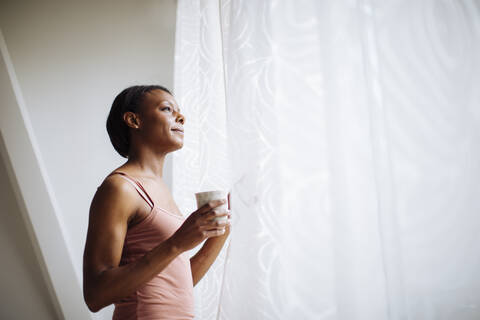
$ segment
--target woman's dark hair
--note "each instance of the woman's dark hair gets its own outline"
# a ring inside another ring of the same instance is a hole
[[[128,158],[128,154],[130,145],[130,141],[129,128],[123,118],[124,113],[129,111],[136,113],[139,109],[139,107],[143,101],[144,94],[153,90],[159,89],[173,95],[167,88],[159,85],[135,85],[127,88],[117,95],[114,100],[106,122],[106,128],[112,144],[116,151],[124,158]]]

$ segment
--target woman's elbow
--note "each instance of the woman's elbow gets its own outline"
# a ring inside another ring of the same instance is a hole
[[[85,297],[84,300],[88,308],[91,312],[95,313],[99,311],[99,309],[95,303],[94,303],[92,299],[88,298]]]
[[[84,291],[84,300],[88,308],[91,312],[95,313],[102,309],[104,307],[99,303],[98,299],[98,296],[97,296],[93,294],[88,291]]]

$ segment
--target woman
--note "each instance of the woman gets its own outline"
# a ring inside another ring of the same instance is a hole
[[[193,286],[202,278],[216,258],[230,232],[230,211],[217,208],[228,199],[212,201],[194,212],[184,219],[163,179],[164,156],[183,147],[183,127],[185,119],[170,91],[162,86],[133,86],[124,90],[115,98],[107,120],[107,132],[116,151],[128,160],[106,177],[93,198],[90,209],[88,232],[85,246],[83,266],[83,289],[85,302],[93,313],[109,305],[115,303],[113,319],[194,319]],[[186,252],[206,240],[203,246],[190,260]],[[227,222],[217,221],[213,218],[228,215]]]

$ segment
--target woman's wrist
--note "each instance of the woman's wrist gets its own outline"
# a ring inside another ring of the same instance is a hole
[[[169,253],[177,255],[180,254],[185,250],[183,250],[178,246],[173,237],[171,237],[166,240],[165,241],[165,245]]]

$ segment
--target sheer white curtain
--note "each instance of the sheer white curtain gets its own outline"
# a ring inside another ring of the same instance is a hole
[[[342,0],[258,0],[178,0],[174,93],[186,117],[185,147],[174,155],[173,194],[185,215],[195,210],[194,192],[220,188],[231,188],[233,224],[229,241],[210,271],[195,288],[197,319],[336,319],[341,320],[382,319],[480,319],[480,39],[480,2],[473,0]]]

